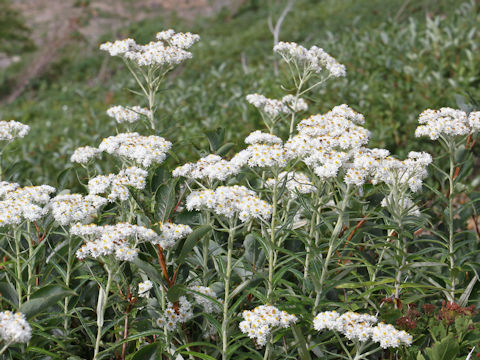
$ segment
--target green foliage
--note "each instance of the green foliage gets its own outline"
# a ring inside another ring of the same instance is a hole
[[[36,47],[30,37],[31,35],[31,30],[26,26],[21,14],[21,13],[13,8],[9,0],[0,0],[0,52],[9,55],[18,55],[26,51],[31,51]]]

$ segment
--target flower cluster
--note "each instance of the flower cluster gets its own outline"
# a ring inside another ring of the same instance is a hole
[[[195,302],[199,305],[203,307],[203,311],[209,314],[215,312],[220,312],[221,310],[217,303],[213,302],[211,299],[219,302],[223,301],[218,299],[214,291],[209,287],[197,285],[190,288],[190,289],[196,292],[194,295]],[[206,296],[199,295],[201,294]]]
[[[245,139],[245,143],[251,145],[257,144],[280,145],[282,144],[282,139],[272,134],[265,133],[258,130],[249,134]]]
[[[111,136],[104,139],[99,146],[99,150],[113,155],[132,160],[144,167],[148,167],[154,164],[160,164],[165,160],[166,154],[171,147],[172,143],[159,136],[142,136],[137,133],[122,133],[115,136]]]
[[[370,177],[373,184],[383,182],[388,185],[398,186],[402,184],[407,184],[412,192],[416,192],[421,189],[423,180],[428,174],[426,168],[432,162],[432,158],[430,154],[423,152],[410,152],[407,159],[402,161],[389,156],[388,150],[382,149],[372,149],[360,148],[355,152],[352,166],[347,171],[345,177],[345,182],[349,184],[354,184],[358,186],[363,185],[367,177]]]
[[[420,114],[418,121],[421,125],[417,127],[415,134],[417,137],[426,136],[433,140],[437,140],[440,136],[445,136],[449,137],[467,135],[470,131],[469,124],[469,120],[466,113],[463,111],[445,107],[438,110],[427,109]],[[473,112],[472,119],[472,123],[476,123],[473,119],[477,116]]]
[[[176,241],[181,239],[189,235],[192,231],[191,227],[187,225],[181,224],[168,223],[160,224],[160,230],[161,232],[157,239],[152,242],[161,246],[162,248],[167,249],[172,248],[176,243]]]
[[[253,218],[267,220],[271,217],[272,206],[266,202],[258,198],[254,191],[249,190],[245,187],[236,185],[234,186],[221,186],[215,190],[201,190],[192,192],[187,198],[186,203],[187,210],[201,210],[206,209],[212,211],[217,214],[230,218],[237,214],[240,220],[245,222]]]
[[[285,62],[298,64],[296,66],[310,72],[319,73],[325,68],[329,72],[330,76],[337,77],[341,77],[346,75],[346,70],[344,65],[340,64],[337,60],[327,53],[321,48],[313,46],[309,49],[295,43],[289,42],[280,42],[274,47],[274,51],[281,55]]]
[[[172,331],[176,329],[178,323],[185,323],[193,317],[192,305],[184,295],[179,298],[179,305],[176,310],[175,307],[172,303],[168,302],[167,307],[162,315],[156,320],[157,326],[162,327],[166,327],[167,331]]]
[[[85,239],[86,243],[77,251],[76,255],[78,259],[83,259],[87,257],[97,258],[101,256],[112,256],[116,259],[122,261],[132,261],[137,255],[138,251],[136,248],[136,244],[143,241],[154,241],[159,237],[153,230],[140,226],[127,223],[119,223],[115,225],[107,225],[103,226],[93,225],[86,225],[78,223],[71,227],[70,233],[81,237]]]
[[[189,48],[200,39],[198,35],[189,33],[176,33],[172,30],[167,30],[157,34],[157,41],[153,41],[145,45],[137,44],[134,39],[118,40],[112,43],[108,42],[101,45],[100,49],[108,52],[112,56],[120,56],[133,62],[139,66],[171,66],[176,65],[192,57],[191,53],[185,50]]]
[[[152,282],[149,280],[147,280],[138,284],[138,296],[141,297],[148,297],[148,294],[150,290],[153,286]]]
[[[211,154],[193,163],[187,163],[176,168],[171,174],[175,177],[182,176],[191,179],[203,180],[204,179],[224,181],[229,177],[238,174],[240,167],[229,161],[223,160],[220,156]]]
[[[8,121],[2,120],[0,123],[0,141],[11,141],[17,138],[22,138],[27,135],[30,130],[29,126],[13,120]]]
[[[119,105],[115,106],[109,108],[106,113],[110,117],[114,119],[118,123],[133,123],[137,121],[141,118],[141,115],[150,116],[150,110],[138,106],[134,106],[130,108],[124,107]]]
[[[0,202],[0,226],[19,224],[25,219],[29,221],[37,221],[48,213],[48,207],[46,206],[50,200],[50,194],[55,192],[55,188],[48,185],[34,186],[20,188],[18,184],[14,183],[10,183],[3,181],[5,182],[0,182],[0,194],[3,198]]]
[[[256,94],[250,94],[246,96],[246,100],[260,111],[264,113],[269,117],[274,118],[282,114],[289,114],[295,112],[306,111],[308,108],[308,106],[304,99],[299,98],[295,100],[295,97],[292,95],[288,95],[284,96],[281,100],[274,99],[270,99],[260,94],[254,93]]]
[[[31,337],[32,333],[31,327],[26,320],[25,315],[19,312],[13,313],[9,311],[0,312],[0,337],[6,344],[15,343],[28,343]]]
[[[375,325],[378,321],[376,317],[371,315],[352,312],[347,312],[341,315],[335,311],[327,311],[318,314],[314,319],[313,325],[315,330],[320,331],[325,329],[337,331],[345,336],[350,340],[364,342],[370,340],[380,343],[381,348],[386,348],[390,347],[395,348],[401,345],[405,345],[409,346],[412,342],[412,336],[405,332],[396,330],[393,326],[382,323]]]
[[[290,196],[295,197],[297,193],[306,194],[314,192],[316,188],[315,188],[310,180],[304,173],[300,172],[281,172],[277,179],[271,178],[266,181],[267,186],[273,188],[276,184],[280,187],[286,186],[285,187],[290,194]]]
[[[72,155],[70,159],[73,162],[79,163],[84,165],[86,164],[91,160],[99,156],[101,152],[102,151],[94,147],[88,146],[84,146],[86,147],[81,147],[76,149]]]
[[[146,183],[147,171],[136,167],[129,167],[129,168],[122,170],[117,174],[102,175],[89,179],[88,186],[89,193],[93,195],[109,193],[107,197],[110,202],[112,202],[118,199],[125,202],[129,197],[129,191],[127,187],[128,185],[137,189],[144,189]]]
[[[97,214],[99,210],[107,201],[105,198],[95,195],[82,196],[81,194],[65,194],[63,195],[58,195],[52,199],[49,205],[54,218],[60,225],[67,225],[73,222],[85,222],[90,220]]]
[[[245,310],[242,315],[244,319],[239,325],[240,329],[243,333],[248,335],[251,339],[255,339],[258,345],[263,346],[266,344],[268,335],[277,327],[286,328],[295,323],[299,319],[294,315],[288,314],[287,312],[278,310],[276,307],[268,305],[261,305],[250,311]]]
[[[290,138],[285,145],[285,148],[289,157],[294,158],[298,157],[304,159],[315,153],[329,153],[333,150],[342,151],[346,151],[358,148],[367,143],[368,143],[370,132],[361,126],[364,122],[364,117],[344,104],[335,107],[327,113],[322,115],[315,115],[301,121],[297,126],[298,134]]]
[[[252,167],[284,167],[287,163],[287,159],[286,152],[282,144],[281,139],[274,135],[263,133],[259,131],[255,131],[248,136],[245,141],[249,146],[235,155],[230,162],[235,165],[241,167],[245,166]]]

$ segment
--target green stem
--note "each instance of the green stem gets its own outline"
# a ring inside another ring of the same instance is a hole
[[[308,241],[307,239],[308,243],[306,246],[306,256],[304,270],[304,281],[308,278],[311,254],[311,248],[314,246],[313,241],[314,232],[319,221],[319,197],[317,192],[316,194],[314,204],[314,208],[316,212],[316,214],[312,214],[312,216],[311,220]]]
[[[455,292],[456,280],[454,272],[455,263],[454,246],[454,219],[453,208],[454,186],[455,156],[455,144],[452,140],[449,143],[449,158],[450,162],[449,183],[448,211],[449,229],[449,245],[450,275],[451,283],[450,294],[453,302],[455,299]]]
[[[2,355],[10,345],[11,343],[12,342],[8,342],[1,348],[0,353],[0,355]]]
[[[29,248],[29,257],[27,265],[27,272],[28,276],[27,281],[27,300],[31,299],[30,298],[32,286],[33,271],[34,267],[33,255],[34,251],[33,244],[30,234],[30,222],[27,222],[27,234],[26,238],[28,242]]]
[[[272,332],[269,336],[269,340],[266,346],[266,347],[263,359],[266,360],[270,360],[272,352],[273,339],[273,335]]]
[[[223,310],[222,333],[222,360],[227,360],[228,358],[227,352],[228,346],[228,332],[229,318],[228,314],[229,304],[229,292],[232,262],[232,258],[234,237],[234,228],[235,220],[230,222],[230,225],[227,248],[227,266],[225,276],[225,288]]]
[[[20,308],[22,304],[22,273],[21,268],[20,247],[20,240],[21,234],[18,233],[17,229],[14,230],[15,245],[16,257],[15,262],[16,260],[17,279],[16,284],[18,300],[18,307]]]
[[[274,288],[273,287],[273,277],[275,265],[276,253],[275,246],[276,248],[275,233],[276,219],[277,213],[278,181],[278,175],[275,175],[275,181],[273,191],[272,207],[273,207],[272,213],[271,226],[271,232],[269,254],[269,263],[268,284],[267,299],[270,303],[272,300],[272,296]]]
[[[105,290],[100,285],[98,298],[97,309],[97,335],[95,344],[94,355],[93,360],[97,360],[100,347],[103,326],[104,324],[104,317],[107,304],[108,300],[108,295],[110,290],[112,279],[112,272],[106,264],[105,268],[107,272],[107,282]]]
[[[301,89],[304,83],[304,79],[305,78],[301,77],[299,82],[296,94],[294,100],[294,106],[292,110],[292,115],[290,123],[289,137],[293,135],[293,133],[295,122],[295,116],[296,112],[295,110],[297,105],[298,99],[300,95]]]
[[[315,311],[319,304],[323,290],[323,287],[328,269],[329,263],[336,245],[336,241],[343,227],[343,219],[346,208],[348,204],[350,191],[350,185],[347,185],[346,189],[343,195],[343,199],[338,212],[339,212],[336,224],[331,236],[328,247],[327,254],[323,263],[321,275],[319,282],[319,288],[317,291],[317,293],[314,307]]]
[[[208,234],[204,237],[203,242],[203,282],[204,286],[208,286],[208,270],[209,250],[209,245],[210,237]],[[207,212],[206,216],[205,223],[211,225],[211,216],[209,212]]]
[[[72,254],[73,250],[72,247],[72,237],[68,234],[70,233],[66,232],[68,239],[68,245],[67,264],[65,282],[66,287],[69,288],[70,286],[71,269],[72,265]],[[69,324],[68,312],[68,308],[70,296],[67,296],[64,301],[64,327],[65,333],[67,332]]]

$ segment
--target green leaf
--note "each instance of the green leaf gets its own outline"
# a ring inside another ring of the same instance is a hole
[[[193,351],[185,351],[180,353],[182,355],[191,355],[200,359],[205,360],[216,360],[216,359],[208,355],[201,353],[200,353]]]
[[[21,305],[19,311],[25,314],[28,320],[43,312],[48,310],[52,306],[61,300],[68,296],[75,295],[77,294],[75,292],[67,288],[57,285],[47,285],[33,293],[28,301]]]
[[[291,327],[295,338],[298,352],[300,360],[311,360],[311,357],[307,346],[306,341],[300,329],[296,325],[292,325]]]
[[[218,149],[219,149],[224,140],[224,137],[225,129],[220,127],[216,129],[208,131],[206,133],[210,146],[211,151],[214,152]]]
[[[430,360],[448,360],[455,359],[458,354],[460,350],[458,342],[455,338],[454,334],[450,334],[439,342],[437,342],[431,347],[424,350]]]
[[[232,143],[227,143],[223,145],[216,151],[216,153],[217,155],[222,156],[226,155],[234,146],[234,144]]]
[[[182,246],[179,254],[176,261],[177,265],[179,265],[183,263],[185,259],[190,253],[194,247],[197,242],[204,236],[208,234],[211,230],[211,225],[203,225],[196,228],[186,239]]]
[[[176,203],[175,192],[177,180],[171,180],[168,184],[160,186],[160,188],[156,191],[155,198],[155,206],[157,218],[164,223],[169,217],[171,212],[174,208]]]
[[[57,179],[57,184],[58,188],[64,188],[67,183],[68,179],[70,175],[73,170],[73,167],[70,167],[63,170],[58,174]]]
[[[181,284],[176,284],[169,288],[169,289],[167,293],[167,298],[173,303],[177,301],[178,301],[179,297],[185,294],[186,290],[185,286]]]
[[[142,260],[138,257],[131,261],[147,274],[149,278],[157,283],[157,284],[162,285],[167,285],[162,275],[161,277],[162,271],[158,270],[152,265]]]
[[[12,306],[17,307],[18,307],[18,296],[15,289],[12,284],[5,282],[0,282],[0,294],[1,298],[9,302]]]
[[[161,359],[162,351],[159,343],[157,341],[156,343],[150,344],[143,347],[135,353],[131,360],[159,360]]]

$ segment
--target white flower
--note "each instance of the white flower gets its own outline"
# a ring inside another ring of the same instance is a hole
[[[264,133],[258,130],[249,134],[245,140],[246,145],[247,144],[267,144],[271,145],[278,144],[282,144],[282,140],[278,137],[272,134]]]
[[[137,133],[122,133],[115,136],[111,136],[104,139],[99,146],[99,150],[106,152],[113,155],[128,159],[133,160],[143,167],[148,167],[154,164],[160,164],[165,160],[167,152],[171,148],[172,143],[159,136],[142,136]]]
[[[266,184],[272,189],[277,183],[277,186],[281,187],[285,186],[289,193],[291,197],[295,197],[297,193],[306,194],[314,192],[315,188],[308,177],[304,173],[300,172],[283,172],[278,175],[277,181],[273,178],[267,179]]]
[[[148,172],[142,169],[135,167],[129,167],[129,168],[122,170],[117,174],[101,175],[90,179],[88,183],[88,190],[91,195],[105,194],[109,192],[107,197],[110,202],[112,202],[118,199],[125,202],[129,197],[129,191],[127,186],[130,186],[140,190],[145,188],[146,183],[146,179]]]
[[[290,108],[287,106],[280,100],[266,98],[265,96],[256,93],[254,94],[250,94],[246,96],[246,100],[251,104],[270,117],[274,118],[282,114],[286,114],[290,113]]]
[[[364,122],[364,117],[344,104],[335,107],[326,114],[319,115],[315,115],[301,121],[297,126],[298,134],[290,138],[285,144],[286,156],[289,158],[298,158],[305,159],[313,156],[313,158],[307,159],[306,164],[314,168],[326,166],[317,170],[319,177],[326,177],[335,176],[338,170],[348,158],[346,151],[351,151],[360,147],[368,143],[370,132],[361,126]]]
[[[222,301],[218,299],[214,291],[209,287],[197,285],[189,288],[196,292],[194,295],[195,302],[199,305],[203,307],[203,311],[209,314],[215,312],[220,312],[221,308],[216,303],[209,299],[210,298],[219,302]],[[197,294],[198,292],[206,296],[204,296]]]
[[[243,333],[248,335],[251,339],[255,339],[259,346],[264,346],[267,342],[268,335],[277,328],[286,328],[297,322],[298,318],[294,315],[288,314],[287,312],[278,310],[276,307],[268,305],[261,305],[250,311],[244,310],[242,314],[244,320],[239,325],[240,329]]]
[[[122,261],[131,261],[136,258],[138,251],[135,246],[140,242],[148,241],[152,242],[159,236],[153,230],[140,226],[127,223],[119,223],[115,225],[106,225],[102,226],[94,225],[85,225],[78,223],[71,227],[70,233],[81,237],[85,239],[85,243],[76,253],[78,259],[83,259],[87,257],[97,258],[103,256],[111,256],[116,259]]]
[[[74,162],[82,164],[86,164],[92,159],[99,156],[98,155],[102,152],[100,150],[94,147],[88,146],[84,146],[86,147],[81,147],[76,149],[72,155],[70,159],[73,163]]]
[[[469,119],[464,111],[463,111],[445,107],[438,110],[427,109],[420,114],[418,121],[421,125],[417,127],[415,134],[417,137],[426,136],[433,140],[437,140],[441,136],[453,137],[458,136],[465,136],[471,131],[469,126],[476,127],[475,114]]]
[[[129,108],[124,107],[119,105],[120,106],[116,106],[110,107],[107,111],[107,115],[112,118],[118,123],[133,123],[139,120],[142,117],[139,115],[150,116],[150,110],[136,106]]]
[[[388,325],[381,323],[375,326],[378,320],[375,316],[365,314],[361,314],[353,312],[347,312],[341,315],[334,311],[327,311],[317,314],[313,321],[314,329],[318,331],[327,330],[332,330],[341,333],[350,340],[365,342],[371,340],[375,342],[379,342],[382,348],[395,347],[402,345],[410,345],[413,337],[404,331],[398,331],[392,325]]]
[[[190,226],[182,224],[165,223],[160,225],[160,230],[161,232],[158,238],[153,241],[154,244],[159,244],[162,248],[167,249],[171,248],[176,245],[176,241],[189,235],[192,231]]]
[[[231,218],[237,213],[240,220],[244,222],[254,218],[267,220],[271,217],[272,206],[266,202],[258,198],[254,192],[242,186],[234,185],[236,186],[220,186],[215,191],[211,190],[201,190],[192,192],[186,199],[186,206],[188,210],[201,210],[205,209],[210,210],[219,215]]]
[[[141,297],[148,297],[148,293],[153,286],[152,282],[149,280],[145,280],[147,281],[141,282],[138,285],[138,296]]]
[[[168,331],[172,331],[176,329],[178,323],[185,323],[193,317],[192,305],[185,296],[181,296],[179,299],[178,311],[176,311],[172,303],[168,302],[167,307],[162,315],[158,318],[156,322],[158,327],[165,327]]]
[[[22,220],[36,221],[45,216],[48,212],[48,207],[46,205],[50,200],[50,194],[55,192],[55,188],[48,185],[32,186],[21,188],[15,183],[0,182],[0,192],[4,199],[0,201],[0,226],[19,224]]]
[[[393,326],[389,324],[380,323],[372,329],[372,341],[380,343],[381,348],[396,348],[402,345],[410,346],[413,340],[411,335],[404,331],[399,331]]]
[[[253,167],[285,167],[287,163],[286,152],[281,144],[272,144],[274,145],[256,143],[249,146],[237,154],[231,159],[230,163],[240,167],[244,166]]]
[[[98,212],[101,207],[107,202],[107,199],[96,195],[91,195],[83,196],[79,194],[66,194],[64,195],[58,195],[52,199],[49,205],[53,216],[58,223],[62,225],[67,225],[73,222],[82,222],[91,220]]]
[[[189,33],[176,33],[172,30],[168,30],[157,33],[157,41],[153,41],[145,45],[139,45],[132,39],[120,40],[113,43],[108,42],[101,45],[100,49],[108,52],[112,56],[120,56],[133,62],[140,66],[171,66],[176,65],[192,57],[191,53],[185,50],[189,48],[201,38],[198,35]]]
[[[193,163],[187,163],[175,169],[172,173],[173,177],[177,177],[182,176],[191,179],[196,179],[200,180],[204,179],[224,181],[229,177],[238,174],[240,171],[240,167],[230,161],[223,160],[220,156],[211,154]]]
[[[22,138],[27,135],[30,130],[29,126],[13,120],[8,121],[2,120],[0,123],[0,141],[11,141],[17,138]]]
[[[0,312],[0,337],[5,344],[14,343],[28,343],[31,338],[32,334],[32,330],[29,324],[26,320],[25,315],[19,312],[15,313],[9,311]]]
[[[480,130],[480,112],[478,111],[474,112],[471,112],[468,117],[468,123],[471,129],[476,132]]]
[[[282,99],[282,103],[283,103],[289,107],[291,111],[296,112],[304,111],[308,110],[308,105],[304,99],[298,98],[295,102],[295,98],[294,96],[289,94],[289,95],[284,96]]]
[[[117,56],[125,54],[127,52],[132,49],[136,46],[136,41],[130,38],[126,38],[128,39],[120,40],[116,40],[114,43],[108,42],[105,43],[100,45],[100,50],[107,51],[112,56]]]
[[[331,56],[322,49],[315,46],[313,46],[308,50],[302,46],[292,42],[280,42],[276,45],[275,45],[273,50],[281,55],[285,62],[289,63],[294,62],[300,69],[300,71],[319,73],[325,68],[333,77],[341,77],[346,75],[345,66],[339,63]]]

